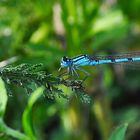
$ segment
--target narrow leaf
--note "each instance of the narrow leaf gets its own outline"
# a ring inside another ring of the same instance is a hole
[[[6,91],[3,80],[0,78],[0,118],[3,118],[5,112],[7,101],[7,97],[8,99]]]
[[[37,139],[35,135],[32,123],[32,108],[34,104],[37,100],[43,93],[44,88],[41,87],[39,88],[31,94],[30,98],[29,99],[28,104],[23,114],[22,120],[24,132],[31,138],[29,139],[35,140]]]
[[[125,134],[128,126],[127,122],[126,124],[124,124],[116,128],[112,133],[109,139],[107,140],[125,140]]]
[[[1,132],[14,138],[20,140],[30,140],[27,136],[17,130],[15,130],[7,126],[4,122],[2,118],[0,118],[0,132]]]

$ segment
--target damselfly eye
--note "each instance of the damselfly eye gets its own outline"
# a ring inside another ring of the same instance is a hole
[[[63,58],[63,62],[64,60],[66,62],[68,59],[65,55]]]

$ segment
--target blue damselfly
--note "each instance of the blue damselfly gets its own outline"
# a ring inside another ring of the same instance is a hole
[[[111,64],[128,63],[128,62],[131,63],[140,62],[140,52],[136,52],[134,53],[127,53],[118,55],[102,56],[93,56],[85,55],[81,55],[74,57],[70,58],[65,56],[63,57],[62,57],[61,61],[61,65],[60,69],[62,68],[66,68],[68,69],[68,73],[73,76],[76,75],[79,77],[79,75],[77,71],[77,70],[81,70],[82,71],[88,75],[89,75],[89,73],[80,67],[85,66],[95,66],[105,64]]]

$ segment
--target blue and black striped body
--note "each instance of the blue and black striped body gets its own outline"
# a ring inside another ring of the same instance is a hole
[[[96,59],[94,60],[93,58],[89,64],[90,65],[97,65],[103,64],[107,64],[111,63],[109,64],[121,63],[132,62],[136,61],[140,61],[140,57],[130,57],[126,58],[115,58],[101,59]]]
[[[81,69],[78,67],[85,66],[93,66],[105,64],[112,64],[125,63],[129,62],[134,63],[132,62],[140,61],[140,53],[132,53],[128,54],[124,54],[112,56],[97,56],[91,57],[87,55],[81,55],[76,57],[70,58],[64,56],[61,61],[61,67],[68,67],[68,70],[71,71],[75,72],[76,73],[75,69]]]

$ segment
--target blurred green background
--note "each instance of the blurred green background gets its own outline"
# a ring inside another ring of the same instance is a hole
[[[97,55],[98,54],[113,54],[140,50],[140,0],[56,0],[0,0],[0,60],[2,61],[14,56],[18,56],[22,57],[15,64],[28,63],[34,64],[43,63],[48,74],[59,75],[58,69],[60,66],[60,60],[64,55],[72,57],[81,54]],[[126,135],[126,140],[136,140],[140,139],[139,132],[140,134],[140,70],[121,69],[108,65],[96,67],[86,67],[85,69],[92,74],[85,82],[86,92],[91,96],[93,103],[89,104],[81,103],[74,98],[69,101],[62,99],[51,100],[41,96],[32,107],[32,117],[28,118],[32,120],[36,139],[41,140],[107,140],[113,129],[121,124],[130,123]],[[23,128],[21,118],[29,100],[29,97],[25,90],[19,87],[13,86],[9,92],[7,90],[8,98],[4,120],[7,125],[15,130],[23,132]],[[3,133],[0,133],[0,140],[13,140],[14,138]],[[65,93],[72,94],[71,89],[63,87],[61,87]],[[81,80],[85,74],[81,73]]]

